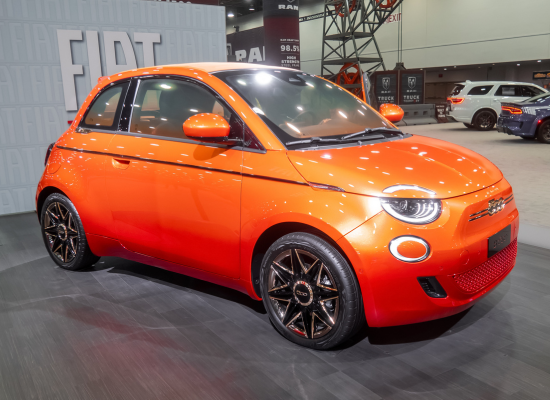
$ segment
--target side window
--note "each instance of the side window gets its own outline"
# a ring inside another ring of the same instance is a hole
[[[517,85],[501,85],[497,90],[495,94],[495,96],[520,97],[523,97],[521,86]]]
[[[523,93],[522,97],[533,97],[543,93],[543,91],[535,87],[531,86],[524,86],[522,87]]]
[[[493,85],[489,85],[485,86],[477,86],[472,88],[468,93],[468,95],[486,95],[493,87]]]
[[[95,100],[80,125],[92,129],[117,130],[118,126],[118,122],[120,115],[122,103],[124,99],[130,82],[126,82],[112,86],[111,86],[104,90]]]
[[[183,123],[190,117],[199,113],[215,113],[225,118],[232,128],[231,136],[242,137],[242,126],[238,118],[209,91],[192,83],[171,79],[145,79],[140,82],[133,109],[130,125],[130,132],[182,139],[186,138],[183,131]]]

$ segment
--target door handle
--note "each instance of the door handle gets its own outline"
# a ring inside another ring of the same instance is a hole
[[[118,158],[112,158],[112,164],[114,168],[124,170],[128,168],[130,164],[130,160]]]

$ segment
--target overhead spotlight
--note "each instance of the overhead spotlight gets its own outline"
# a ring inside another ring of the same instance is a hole
[[[454,68],[457,68],[455,65]]]
[[[536,61],[539,63],[543,61],[541,60]]]
[[[230,11],[227,15],[229,18],[233,18],[235,16],[233,12]]]
[[[520,66],[520,63],[518,63],[517,66]]]
[[[444,68],[444,70],[447,70],[447,68]]]

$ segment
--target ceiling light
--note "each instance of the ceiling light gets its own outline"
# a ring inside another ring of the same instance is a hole
[[[519,62],[517,65],[518,66],[520,66]]]
[[[234,13],[232,12],[230,12],[226,15],[230,18],[233,18],[234,17]]]
[[[537,62],[539,63],[543,60],[539,60]]]

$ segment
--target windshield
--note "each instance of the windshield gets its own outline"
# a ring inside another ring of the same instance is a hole
[[[550,93],[546,93],[545,91],[545,93],[535,96],[523,101],[525,103],[536,103],[545,101],[550,95]]]
[[[336,138],[340,136],[363,131],[369,128],[392,128],[391,124],[387,123],[383,118],[357,98],[346,91],[323,79],[297,71],[273,70],[246,70],[221,72],[215,74],[237,92],[267,124],[283,143],[288,143],[300,139],[332,137]]]

